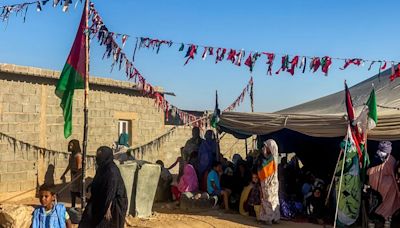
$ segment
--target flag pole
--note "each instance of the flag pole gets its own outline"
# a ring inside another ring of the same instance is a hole
[[[342,184],[344,169],[345,166],[347,149],[349,136],[349,127],[348,125],[347,133],[345,139],[345,148],[343,152],[343,160],[341,172],[340,176],[338,193],[336,195],[336,206],[335,215],[334,226],[332,227],[336,228],[338,216],[338,211],[339,207],[340,199]]]
[[[254,95],[253,91],[254,93],[253,82],[254,84],[252,76],[252,74],[250,80],[251,80],[250,87],[250,98],[251,112],[254,113]],[[256,142],[256,138],[255,140],[252,134],[251,139],[251,146],[252,146],[251,150],[254,151]],[[247,158],[248,151],[247,142],[247,138],[245,142],[246,150],[246,156]]]
[[[85,46],[86,58],[85,65],[86,69],[84,95],[84,126],[83,143],[82,176],[82,184],[81,195],[82,193],[81,202],[81,213],[85,207],[86,203],[85,185],[86,173],[86,159],[87,153],[88,131],[88,107],[89,101],[88,103],[89,87],[89,59],[90,61],[89,54],[89,33],[88,28],[89,28],[88,24],[89,16],[89,0],[86,0],[85,3],[86,23],[85,21]]]
[[[218,129],[216,127],[216,139],[217,143],[216,154],[217,158],[216,156],[216,161],[220,161],[220,141]],[[216,89],[216,108],[218,105],[218,93]],[[217,111],[218,113],[218,110]]]

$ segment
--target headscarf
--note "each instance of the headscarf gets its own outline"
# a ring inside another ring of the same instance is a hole
[[[262,154],[264,158],[263,158],[259,167],[258,168],[258,175],[260,179],[260,181],[265,181],[266,179],[270,179],[276,174],[278,161],[278,147],[275,141],[271,139],[270,139],[263,143],[269,150],[271,152],[270,154],[266,154],[263,149]]]
[[[178,184],[178,190],[183,193],[184,192],[191,192],[198,191],[198,180],[196,172],[194,168],[191,164],[186,164],[184,168],[184,173],[180,180]]]
[[[98,169],[102,169],[103,168],[109,164],[113,162],[113,152],[111,148],[106,146],[101,146],[103,147],[98,148],[96,158],[96,163],[98,167]]]
[[[206,141],[213,141],[215,140],[215,136],[213,131],[211,130],[207,130],[205,134],[205,136],[204,136]]]
[[[232,163],[233,161],[234,166],[237,166],[239,161],[242,161],[243,160],[240,154],[234,154],[232,158]]]
[[[392,149],[392,143],[389,141],[381,141],[379,144],[377,152],[378,156],[382,159],[384,159],[388,156],[387,155],[391,153]]]
[[[79,141],[75,139],[73,139],[69,141],[68,146],[68,151],[72,152],[72,154],[80,153],[81,151],[81,149]],[[69,148],[69,145],[72,143],[73,147],[72,145],[72,149]]]
[[[207,170],[213,167],[212,166],[212,165],[216,158],[216,153],[217,145],[215,141],[215,139],[214,132],[211,130],[207,130],[205,134],[205,138],[206,140],[202,142],[199,149],[199,153],[198,158],[199,156],[199,174],[201,175]]]

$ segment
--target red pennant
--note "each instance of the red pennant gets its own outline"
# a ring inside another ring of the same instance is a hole
[[[190,47],[190,50],[188,50],[188,57],[184,65],[186,65],[188,63],[190,59],[194,59],[194,56],[197,52],[197,50],[196,46],[192,44]]]
[[[339,68],[342,70],[346,69],[349,65],[353,64],[357,66],[361,65],[362,60],[360,59],[346,59],[343,68]]]
[[[385,70],[387,65],[387,62],[384,62],[384,64],[381,68],[381,70]]]
[[[281,68],[274,74],[279,74],[281,70],[284,71],[286,71],[287,67],[287,65],[286,65],[288,61],[288,57],[289,56],[285,55],[282,57],[281,64]]]
[[[228,55],[227,60],[232,62],[233,64],[235,61],[236,55],[236,51],[232,49],[231,49]]]
[[[296,56],[292,59],[291,64],[291,68],[287,70],[293,77],[295,68],[296,67],[297,67],[299,60],[299,56]]]
[[[327,56],[323,57],[324,66],[323,64],[322,68],[322,72],[326,74],[324,75],[328,75],[328,71],[330,66],[332,63],[331,58]]]
[[[272,68],[273,62],[275,58],[275,54],[271,53],[269,53],[263,52],[263,54],[267,55],[267,58],[268,60],[266,64],[268,64],[267,74],[272,75]]]
[[[400,77],[400,64],[398,64],[396,69],[392,73],[390,76],[390,80],[392,81],[399,77]]]

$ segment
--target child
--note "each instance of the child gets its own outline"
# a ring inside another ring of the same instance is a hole
[[[230,210],[229,207],[229,197],[231,193],[232,192],[228,189],[223,189],[222,191],[220,184],[220,176],[222,173],[222,166],[220,162],[216,161],[214,161],[213,165],[213,169],[208,173],[207,180],[207,192],[212,196],[217,196],[218,198],[222,198],[224,202],[224,207],[227,212]]]
[[[39,197],[41,206],[35,209],[33,213],[32,224],[32,228],[49,228],[47,227],[56,228],[72,228],[72,224],[69,216],[64,205],[62,204],[55,203],[55,192],[45,185],[42,185],[39,190]]]
[[[249,196],[246,203],[246,208],[249,213],[250,216],[256,216],[257,220],[259,220],[259,210],[261,203],[261,188],[258,175],[256,174],[258,173],[253,173],[252,176],[252,180],[251,185],[253,186],[249,194]]]

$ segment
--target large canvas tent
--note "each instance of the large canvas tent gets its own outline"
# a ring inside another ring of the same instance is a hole
[[[262,141],[268,138],[272,138],[276,140],[279,146],[279,152],[296,152],[304,164],[308,166],[316,172],[323,172],[323,175],[331,174],[338,156],[340,142],[346,134],[347,116],[345,106],[345,99],[344,90],[336,93],[302,104],[273,113],[253,113],[223,112],[220,118],[219,126],[222,131],[232,134],[238,138],[246,138],[252,135],[258,135]],[[362,82],[350,88],[350,90],[357,115],[361,111],[363,105],[368,99],[373,83],[375,89],[378,107],[378,125],[368,134],[368,147],[370,153],[376,150],[377,141],[382,140],[396,141],[393,146],[393,150],[398,150],[400,137],[400,111],[396,108],[400,108],[400,78],[391,82],[389,77],[391,72],[390,69]],[[389,108],[383,108],[380,106],[391,107]]]

